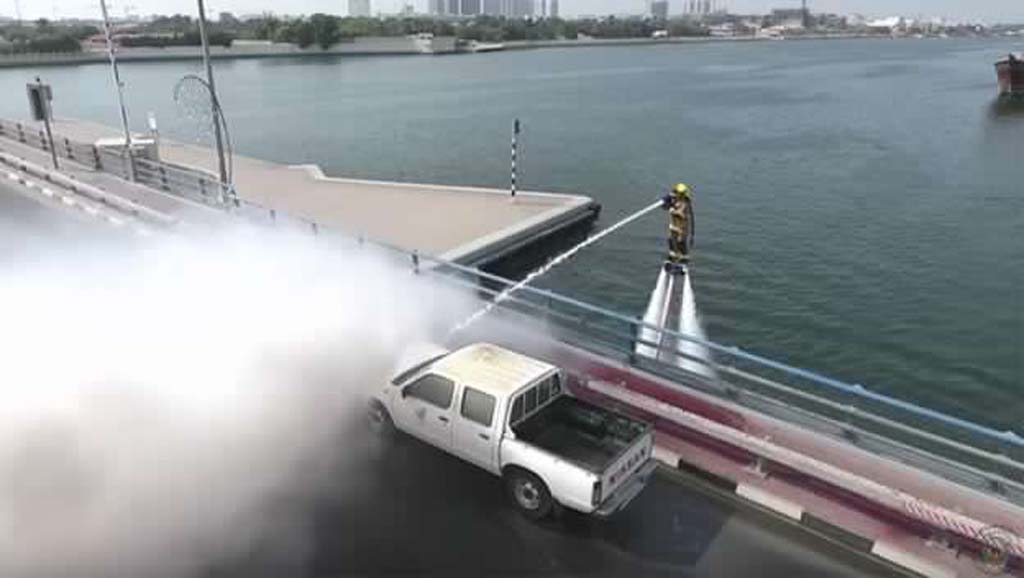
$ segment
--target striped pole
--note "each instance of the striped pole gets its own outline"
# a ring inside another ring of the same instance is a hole
[[[514,128],[512,137],[511,152],[511,194],[512,198],[515,198],[517,191],[517,165],[518,143],[518,137],[521,131],[521,126],[520,121],[517,117],[514,122]]]

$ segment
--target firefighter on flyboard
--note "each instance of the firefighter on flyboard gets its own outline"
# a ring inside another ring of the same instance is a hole
[[[672,192],[663,198],[663,208],[669,211],[669,253],[665,265],[666,271],[679,274],[685,274],[689,263],[690,251],[693,247],[695,224],[693,208],[693,195],[689,187],[685,184],[679,183],[674,186]]]

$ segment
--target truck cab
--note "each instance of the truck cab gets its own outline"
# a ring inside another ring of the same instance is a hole
[[[556,505],[595,515],[609,515],[625,507],[643,488],[655,468],[652,431],[650,425],[575,398],[566,391],[564,373],[555,366],[492,344],[474,344],[452,352],[434,348],[420,354],[379,391],[370,404],[370,424],[381,433],[399,430],[503,478],[512,503],[532,519],[546,516]]]

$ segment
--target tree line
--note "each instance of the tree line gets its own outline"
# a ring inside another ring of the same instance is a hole
[[[582,36],[597,38],[649,38],[656,30],[667,30],[672,36],[695,36],[708,34],[699,25],[682,19],[669,21],[637,18],[615,18],[564,20],[558,18],[524,19],[484,16],[462,20],[441,20],[425,17],[366,18],[354,17],[340,17],[323,14],[315,14],[305,18],[283,19],[270,15],[248,21],[236,30],[241,37],[294,43],[304,48],[315,45],[325,49],[336,43],[364,36],[401,36],[424,33],[429,33],[439,36],[454,36],[461,39],[491,42],[534,40],[576,39]]]
[[[69,53],[81,51],[81,41],[100,32],[96,27],[85,25],[66,25],[62,23],[54,23],[42,17],[31,24],[15,23],[0,26],[0,54],[59,53]]]
[[[706,35],[706,30],[691,22],[683,20],[660,21],[640,18],[614,18],[563,20],[558,18],[524,19],[484,16],[461,20],[447,20],[416,16],[376,18],[364,17],[341,17],[319,13],[303,17],[285,18],[269,15],[243,20],[225,12],[207,26],[210,44],[229,47],[237,38],[292,43],[304,48],[314,46],[326,49],[338,43],[369,36],[396,37],[425,33],[486,42],[573,39],[582,37],[605,38],[630,38],[649,37],[655,30],[666,30],[673,36]],[[0,26],[0,54],[75,52],[81,51],[81,41],[100,32],[95,26],[69,25],[40,19],[32,23]],[[157,17],[130,30],[122,29],[118,32],[118,42],[125,47],[163,47],[200,45],[197,21],[189,16],[177,14]]]

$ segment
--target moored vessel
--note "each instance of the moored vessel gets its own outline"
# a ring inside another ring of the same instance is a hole
[[[1017,55],[1011,53],[1004,59],[996,63],[996,68],[1000,95],[1008,97],[1024,97],[1024,57]]]

